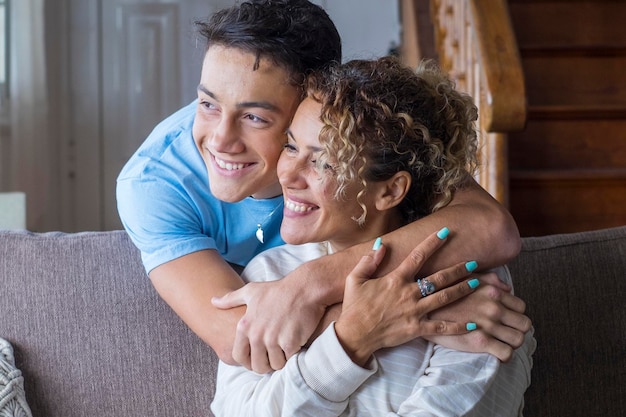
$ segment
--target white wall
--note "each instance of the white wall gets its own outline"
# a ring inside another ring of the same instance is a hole
[[[400,41],[400,27],[399,2],[391,0],[312,0],[312,2],[321,5],[329,14],[337,27],[342,39],[343,54],[344,60],[359,58],[374,58],[387,55],[390,49],[399,45]]]

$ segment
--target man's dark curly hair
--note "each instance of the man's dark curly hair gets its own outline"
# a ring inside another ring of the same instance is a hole
[[[332,63],[341,62],[341,42],[339,34],[334,24],[324,9],[306,0],[250,0],[217,12],[206,21],[197,21],[196,25],[199,33],[206,41],[207,49],[214,45],[237,48],[256,55],[257,59],[255,70],[261,58],[265,58],[287,70],[291,75],[293,83],[300,84],[306,74],[326,67]]]

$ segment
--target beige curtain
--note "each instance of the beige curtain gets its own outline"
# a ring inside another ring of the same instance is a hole
[[[10,105],[11,123],[9,184],[12,191],[22,191],[26,193],[27,201],[27,227],[32,230],[45,230],[45,214],[54,191],[50,183],[52,176],[51,166],[55,150],[49,140],[49,107],[46,74],[45,28],[44,7],[45,0],[19,0],[11,2],[10,71]]]

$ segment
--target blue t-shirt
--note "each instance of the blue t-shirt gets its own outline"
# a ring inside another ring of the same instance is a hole
[[[211,193],[206,166],[193,140],[192,129],[197,103],[195,101],[167,118],[157,126],[123,168],[117,179],[117,199],[118,211],[123,224],[135,245],[140,249],[144,266],[147,272],[162,264],[188,254],[205,249],[216,249],[228,262],[245,266],[251,258],[264,250],[284,243],[279,234],[282,212],[283,196],[259,200],[248,197],[238,203],[230,203],[219,200]],[[264,243],[260,242],[255,235],[260,222],[264,232]]]

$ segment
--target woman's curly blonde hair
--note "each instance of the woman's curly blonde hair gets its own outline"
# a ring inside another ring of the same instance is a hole
[[[477,168],[477,137],[475,127],[477,109],[470,96],[457,91],[453,82],[431,62],[422,63],[416,71],[401,64],[397,58],[386,57],[376,60],[355,60],[309,76],[305,87],[307,95],[322,104],[321,119],[324,124],[319,138],[324,150],[317,163],[331,166],[338,185],[336,198],[344,198],[346,187],[358,179],[363,187],[358,195],[357,200],[365,193],[367,183],[385,180],[400,171],[408,171],[412,178],[411,189],[399,207],[405,225],[450,203],[455,190],[464,185]],[[356,220],[363,225],[367,212],[362,203],[363,214]]]

